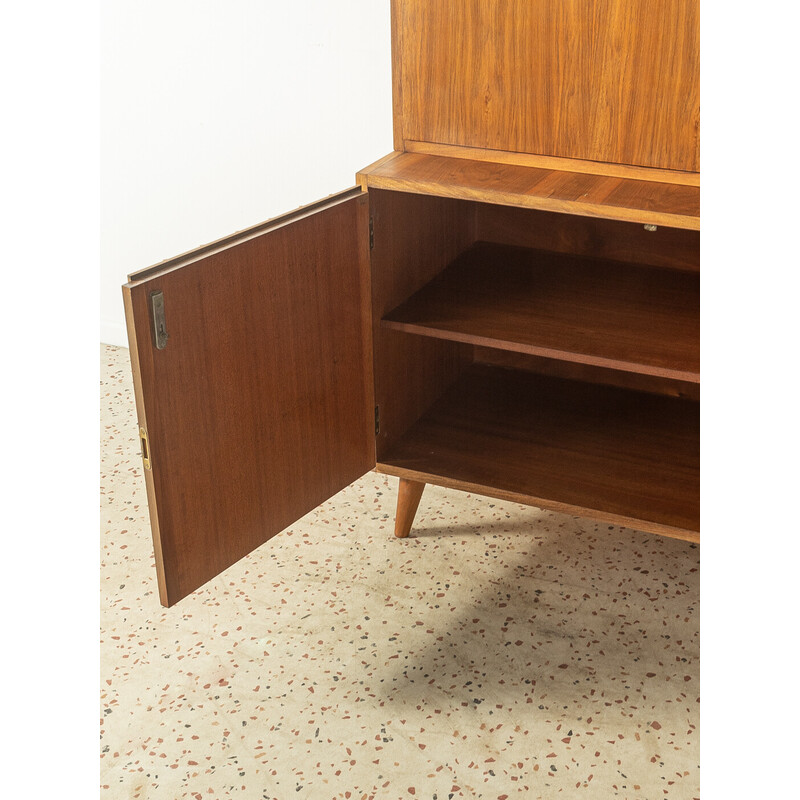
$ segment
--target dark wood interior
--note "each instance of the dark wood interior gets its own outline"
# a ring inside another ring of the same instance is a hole
[[[646,229],[643,224],[511,207],[486,203],[475,203],[475,240],[568,254],[660,267],[700,271],[700,232],[661,226],[654,231]]]
[[[372,189],[370,193],[374,227],[373,292],[376,391],[381,421],[377,452],[378,470],[418,483],[436,483],[620,523],[690,540],[698,540],[699,378],[699,240],[695,231],[662,228],[647,232],[641,225]]]
[[[375,400],[379,422],[376,431],[377,458],[421,416],[472,360],[472,348],[461,343],[405,335],[382,328],[380,323],[385,314],[422,288],[472,243],[474,235],[474,211],[468,202],[385,191],[369,192],[373,234],[371,255],[373,344],[375,383]]]
[[[699,383],[699,275],[692,273],[478,242],[463,253],[437,277],[382,319],[384,327],[438,338]]]
[[[604,519],[646,530],[697,541],[699,526],[699,406],[696,402],[477,364],[468,370],[379,461],[378,471],[415,481],[434,483],[589,517]]]
[[[670,397],[689,399],[700,402],[700,384],[692,381],[684,381],[564,360],[531,355],[487,347],[475,346],[473,350],[473,362],[504,367],[574,380],[598,385],[611,386]]]

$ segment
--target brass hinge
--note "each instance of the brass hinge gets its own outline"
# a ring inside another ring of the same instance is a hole
[[[370,250],[374,248],[374,221],[372,216],[370,216],[369,221],[369,244]]]
[[[380,426],[380,416],[379,407],[380,406],[376,405],[374,414],[375,418],[375,436],[379,436]]]
[[[141,455],[143,462],[144,468],[150,470],[151,468],[150,452],[147,432],[144,427],[140,426],[139,430],[141,450]]]

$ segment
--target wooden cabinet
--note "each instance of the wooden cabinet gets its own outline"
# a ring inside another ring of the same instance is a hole
[[[161,601],[171,605],[372,468],[400,479],[396,534],[407,535],[425,482],[609,521],[694,541],[699,541],[699,228],[697,3],[689,0],[602,0],[523,2],[395,0],[392,5],[395,151],[358,174],[358,187],[130,276],[124,296]]]

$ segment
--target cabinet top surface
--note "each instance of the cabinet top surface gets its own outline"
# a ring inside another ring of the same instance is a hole
[[[455,198],[593,217],[694,230],[699,230],[699,186],[615,176],[415,153],[395,153],[364,169],[358,176],[361,186]]]

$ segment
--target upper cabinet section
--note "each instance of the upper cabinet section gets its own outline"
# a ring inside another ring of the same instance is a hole
[[[408,143],[423,142],[699,173],[699,0],[436,0],[393,0],[393,59],[395,150],[413,149]]]

